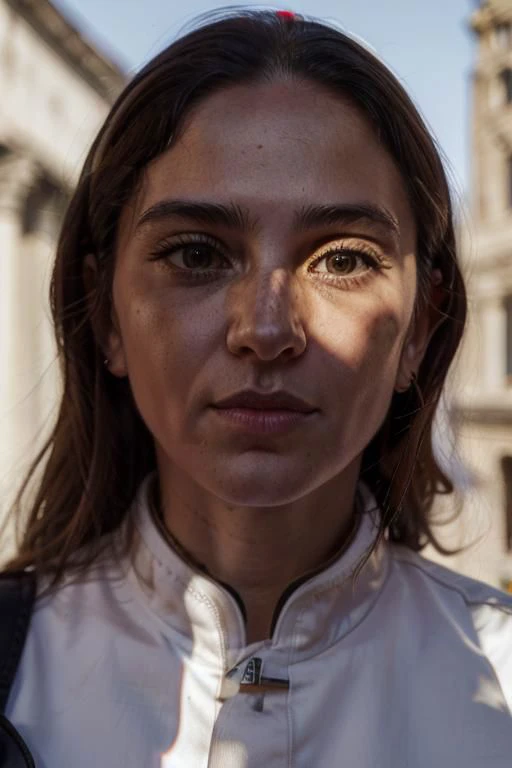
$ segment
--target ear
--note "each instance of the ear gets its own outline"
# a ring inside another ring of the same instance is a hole
[[[87,254],[84,261],[82,272],[87,301],[90,312],[91,323],[96,342],[104,359],[108,360],[106,366],[111,373],[120,378],[127,376],[127,367],[123,344],[113,300],[110,301],[108,306],[103,306],[100,297],[101,288],[100,281],[100,271],[98,267],[97,259],[94,254]]]
[[[421,313],[415,313],[412,321],[403,347],[395,385],[395,392],[405,392],[410,386],[417,373],[432,337],[436,331],[445,319],[441,309],[445,294],[442,284],[442,272],[438,269],[433,269],[431,276],[430,295],[429,300]]]

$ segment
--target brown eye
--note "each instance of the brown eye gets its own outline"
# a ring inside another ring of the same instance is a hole
[[[153,260],[163,260],[168,266],[178,270],[194,272],[211,272],[228,268],[232,265],[217,245],[206,242],[195,241],[189,242],[177,241],[179,242],[166,242],[153,253]]]
[[[357,267],[361,265],[362,260],[361,256],[350,252],[348,253],[344,253],[340,252],[327,257],[326,260],[326,267],[329,272],[337,274],[348,274],[357,269]]]
[[[198,244],[191,244],[181,248],[172,255],[171,261],[176,262],[181,261],[184,267],[191,269],[207,269],[218,268],[219,254],[217,254],[211,246]]]
[[[337,249],[318,258],[312,268],[313,272],[328,273],[342,277],[364,272],[372,268],[373,264],[372,258],[363,253],[356,250],[341,249]]]

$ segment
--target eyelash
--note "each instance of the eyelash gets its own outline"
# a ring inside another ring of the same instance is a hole
[[[316,274],[317,279],[332,285],[346,288],[359,285],[373,272],[391,268],[390,266],[380,254],[372,248],[365,246],[349,247],[341,244],[335,246],[331,245],[310,260],[307,266],[307,273]],[[166,259],[185,246],[202,245],[208,245],[229,262],[229,258],[224,256],[222,247],[219,247],[219,241],[205,233],[176,235],[172,240],[164,241],[150,254],[150,261],[162,261],[168,269],[182,273],[183,278],[197,282],[207,282],[222,271],[218,269],[190,269],[186,270],[166,263]],[[353,275],[337,275],[333,273],[321,272],[315,273],[313,267],[330,256],[340,254],[354,255],[364,261],[368,268],[364,272]]]
[[[308,272],[313,272],[312,268],[323,260],[338,254],[353,255],[361,259],[368,268],[359,274],[337,275],[334,273],[316,273],[316,277],[327,283],[343,288],[361,285],[370,275],[373,272],[380,271],[391,267],[378,252],[366,245],[350,246],[340,244],[328,246],[325,250],[321,251],[308,265]]]
[[[165,267],[171,270],[182,272],[184,278],[198,282],[205,282],[214,275],[218,275],[219,269],[187,270],[183,270],[172,265],[166,260],[185,246],[204,245],[208,245],[224,258],[228,261],[227,257],[224,257],[222,250],[219,246],[219,242],[213,238],[207,235],[198,233],[193,235],[177,235],[172,240],[164,241],[151,253],[150,261],[159,261],[164,263]]]

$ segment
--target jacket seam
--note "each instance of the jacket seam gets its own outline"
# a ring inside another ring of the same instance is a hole
[[[204,605],[214,618],[214,622],[219,636],[223,668],[227,666],[227,648],[224,627],[217,608],[209,596],[200,590],[194,591],[190,590],[187,585],[181,582],[183,587],[197,604]],[[161,560],[148,546],[144,539],[141,540],[152,557],[166,573],[170,576],[176,577],[176,573],[164,563]],[[152,607],[148,605],[144,605],[145,609],[149,611],[152,616],[156,616],[163,623],[165,627],[169,626]],[[137,573],[133,573],[134,570],[132,566],[132,572],[135,578],[135,582],[139,591],[141,591]],[[218,695],[220,692],[221,680],[219,683]]]
[[[461,596],[464,602],[469,608],[473,607],[484,606],[492,608],[496,608],[507,615],[512,615],[512,606],[507,605],[506,603],[492,602],[488,600],[471,600],[460,587],[449,583],[441,578],[436,573],[432,573],[428,567],[426,568],[420,563],[413,562],[398,555],[394,558],[404,565],[414,567],[431,580],[452,591]],[[512,710],[505,696],[502,685],[494,664],[486,653],[485,659],[496,683],[502,695],[509,716],[512,717]],[[474,630],[478,639],[478,644],[481,650],[483,650],[480,638],[472,620]],[[499,599],[494,595],[494,599]]]
[[[322,654],[341,642],[362,624],[374,609],[386,588],[391,575],[391,567],[392,563],[388,559],[387,570],[382,583],[369,600],[369,604],[361,616],[347,631],[337,638],[329,645],[322,649]],[[326,592],[340,585],[332,584],[324,588],[314,591],[308,604],[304,606],[297,618],[294,629],[293,638],[293,646],[295,650],[296,638],[296,626],[315,600]],[[303,663],[300,661],[295,663]]]
[[[287,764],[287,768],[293,768],[293,764],[292,760],[293,756],[293,727],[292,708],[290,700],[292,691],[292,684],[290,679],[290,685],[289,689],[287,693],[288,704],[287,709],[288,731],[288,740],[287,751],[288,755]],[[290,672],[288,671],[289,678],[291,678]]]
[[[432,573],[420,563],[413,562],[395,555],[394,559],[407,566],[415,568],[423,573],[426,577],[461,596],[465,603],[469,606],[485,605],[493,608],[497,608],[508,615],[512,615],[512,605],[509,605],[505,602],[498,602],[498,597],[494,595],[492,598],[478,600],[469,598],[462,588],[443,579],[439,575]],[[496,599],[496,603],[491,601]]]
[[[454,592],[461,597],[466,605],[470,608],[473,606],[486,606],[492,608],[497,608],[503,613],[507,615],[512,615],[512,607],[505,603],[491,602],[488,600],[473,600],[469,599],[462,589],[456,585],[448,583],[435,573],[430,572],[429,568],[423,567],[421,563],[412,562],[406,558],[402,558],[398,555],[395,559],[404,565],[414,567],[427,577],[438,584]],[[502,685],[494,664],[486,653],[485,659],[502,696],[505,704],[508,715],[512,718],[512,711],[503,690]],[[472,624],[477,637],[479,647],[483,652],[481,641],[472,618]]]

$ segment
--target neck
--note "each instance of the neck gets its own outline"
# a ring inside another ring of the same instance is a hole
[[[244,604],[246,616],[247,640],[252,642],[269,637],[275,608],[282,594],[291,583],[322,568],[349,545],[356,531],[355,498],[359,464],[317,489],[305,498],[283,506],[258,508],[232,506],[207,493],[186,477],[159,471],[159,479],[154,488],[153,504],[169,543],[196,568],[205,571],[214,579],[234,589]]]

